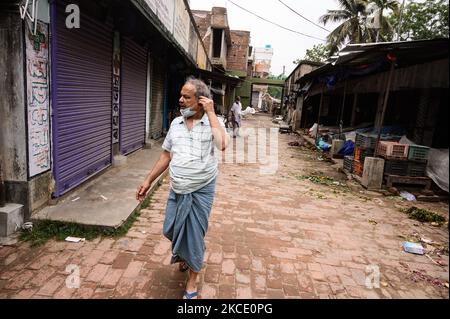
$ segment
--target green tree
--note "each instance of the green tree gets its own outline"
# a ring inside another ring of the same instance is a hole
[[[351,43],[358,43],[371,42],[374,37],[373,31],[372,31],[366,27],[367,10],[368,0],[337,0],[341,9],[335,10],[327,10],[327,13],[323,15],[318,20],[325,25],[330,21],[335,22],[341,22],[341,24],[332,31],[327,37],[327,43],[330,48],[330,54],[334,54],[340,47],[348,41]]]
[[[281,99],[282,89],[283,88],[279,87],[269,86],[268,89],[268,94],[273,97],[277,99]]]
[[[383,36],[385,34],[389,34],[393,32],[393,27],[388,18],[383,13],[387,10],[391,10],[395,13],[397,13],[399,8],[397,0],[371,0],[371,2],[377,8],[376,13],[378,16],[378,20],[380,24],[376,37],[376,43],[381,39],[386,40]]]
[[[429,0],[419,3],[412,2],[405,5],[402,16],[401,28],[399,36],[399,40],[403,41],[408,40],[419,40],[439,38],[449,38],[449,4],[447,0]],[[396,32],[399,24],[399,13],[395,13],[390,16],[390,23],[396,28],[395,32]],[[389,36],[393,37],[393,32],[385,34],[388,38]]]
[[[317,44],[319,45],[315,45],[311,48],[306,50],[306,53],[303,59],[298,59],[292,62],[295,64],[299,64],[302,60],[305,60],[315,62],[325,62],[330,56],[330,47],[327,45],[321,44]]]
[[[271,73],[270,73],[268,77],[269,80],[284,80],[288,77],[282,73],[283,74],[278,75],[278,76]]]

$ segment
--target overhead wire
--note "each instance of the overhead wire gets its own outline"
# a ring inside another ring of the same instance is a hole
[[[294,13],[302,18],[307,21],[324,30],[328,32],[332,32],[331,31],[314,22],[302,15],[292,8],[282,1],[281,0],[277,0],[289,9],[294,12]]]
[[[283,26],[279,24],[262,17],[255,13],[235,3],[231,0],[226,0],[241,9],[267,22],[277,26],[288,31],[307,37],[326,42],[326,40],[313,36],[303,33],[297,31]]]

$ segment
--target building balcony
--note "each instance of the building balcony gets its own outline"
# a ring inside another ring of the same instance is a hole
[[[222,68],[225,70],[226,70],[227,66],[227,62],[226,58],[220,57],[212,57],[211,59],[211,63],[215,66]]]

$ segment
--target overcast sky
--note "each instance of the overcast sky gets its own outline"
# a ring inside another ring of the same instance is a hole
[[[227,9],[229,26],[233,30],[247,30],[251,32],[251,45],[255,47],[263,47],[268,44],[272,46],[274,53],[271,70],[273,74],[278,75],[283,72],[283,66],[286,66],[286,75],[289,75],[295,67],[293,61],[298,58],[303,58],[308,48],[312,48],[316,44],[323,43],[322,41],[309,38],[280,28],[262,20],[242,10],[227,0],[190,0],[190,7],[194,10],[210,10],[213,6],[226,7]],[[325,39],[328,33],[324,30],[304,20],[286,7],[277,0],[231,0],[235,3],[267,19],[277,23],[287,28],[319,38]],[[319,17],[325,13],[327,9],[338,9],[337,0],[281,0],[302,15],[318,24]],[[338,25],[335,24],[328,25],[324,28],[331,30]]]

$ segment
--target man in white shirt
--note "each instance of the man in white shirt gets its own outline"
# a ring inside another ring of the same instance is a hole
[[[180,263],[179,270],[184,271],[189,270],[189,278],[187,282],[183,299],[197,299],[196,279],[202,267],[205,249],[204,239],[208,226],[208,221],[214,198],[216,178],[218,174],[218,162],[213,152],[225,150],[228,143],[228,138],[224,126],[217,117],[214,110],[214,106],[209,89],[203,82],[197,79],[189,78],[181,90],[181,97],[179,101],[181,116],[173,120],[165,140],[162,146],[163,152],[154,167],[137,190],[136,199],[142,201],[154,180],[169,167],[171,187],[166,209],[163,231],[164,235],[172,242],[172,256],[171,263]]]
[[[232,119],[233,127],[233,137],[240,136],[239,131],[240,126],[241,128],[241,117],[242,105],[240,101],[240,97],[238,96],[237,96],[230,110]]]

